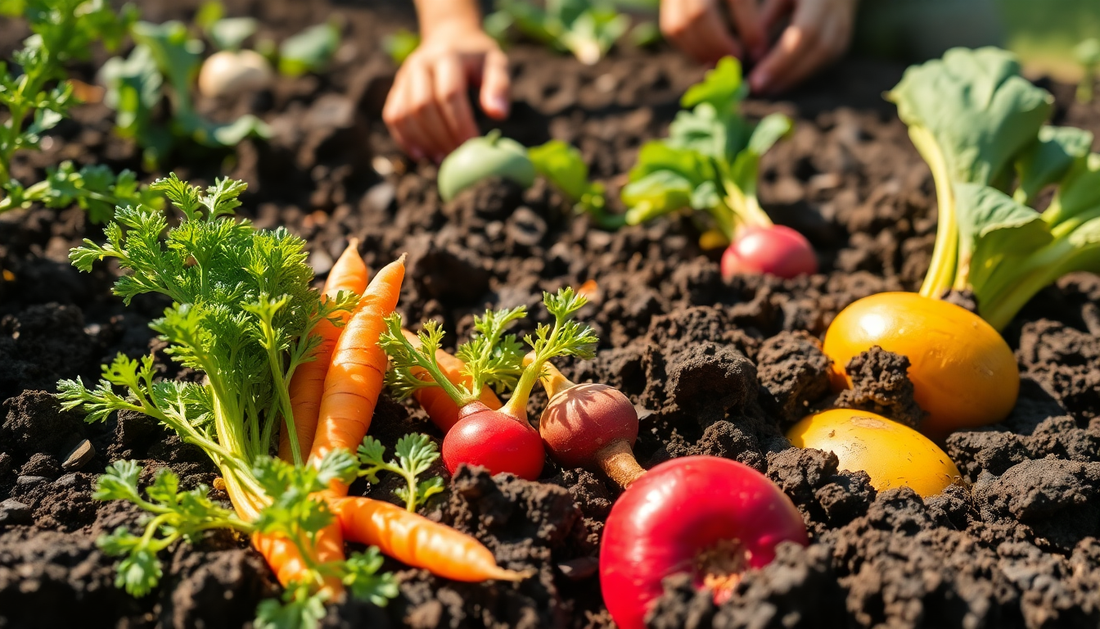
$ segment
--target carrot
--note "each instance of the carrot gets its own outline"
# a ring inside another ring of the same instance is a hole
[[[271,567],[281,585],[286,586],[309,573],[308,565],[303,559],[296,545],[285,537],[261,534],[253,534],[252,543]],[[310,545],[311,559],[314,564],[340,561],[345,558],[342,530],[338,524],[334,523],[318,532],[315,542]],[[328,575],[324,580],[325,588],[335,597],[345,590],[340,578]]]
[[[294,420],[294,428],[298,439],[299,452],[306,453],[310,451],[316,429],[325,380],[333,352],[342,329],[325,319],[315,326],[310,334],[319,335],[322,339],[314,353],[314,360],[300,365],[296,370],[288,387]],[[358,252],[358,240],[352,238],[344,252],[332,268],[324,286],[322,298],[335,296],[342,290],[362,295],[367,285],[369,272]],[[280,436],[278,456],[285,461],[294,462],[288,430],[282,430]],[[345,312],[340,314],[344,324],[352,314]]]
[[[252,534],[251,540],[253,545],[264,558],[275,574],[277,579],[284,587],[310,573],[309,567],[295,544],[285,537],[267,534]],[[338,521],[321,530],[316,537],[315,544],[307,544],[312,556],[310,557],[312,564],[340,561],[345,558],[342,531]],[[234,481],[228,481],[226,487],[237,515],[247,521],[255,521],[263,507],[262,502],[255,496],[242,490]],[[345,590],[340,578],[324,577],[324,586],[335,598]],[[322,492],[321,498],[328,497]]]
[[[331,450],[342,447],[354,453],[369,428],[388,364],[387,354],[379,347],[378,340],[385,327],[384,318],[392,313],[397,303],[405,271],[404,256],[384,267],[370,283],[337,342],[326,378],[316,431],[310,453],[310,460],[319,461]],[[346,495],[346,488],[334,480],[333,491],[342,490],[341,495]]]
[[[459,420],[460,407],[440,388],[435,386],[416,390],[412,395],[436,425],[445,433]],[[436,352],[435,356],[441,371],[452,383],[463,384],[468,387],[472,386],[472,378],[464,374],[465,362],[441,349]],[[492,410],[499,410],[503,405],[491,389],[484,387],[479,400]],[[403,328],[402,333],[416,348],[420,348],[420,341],[416,334]],[[431,381],[431,377],[423,368],[413,368],[412,373],[421,380]]]
[[[477,582],[493,579],[515,581],[524,579],[531,574],[512,571],[499,567],[491,551],[473,537],[392,504],[363,497],[338,498],[330,502],[330,508],[336,513],[345,539],[378,547],[382,553],[411,566],[425,569],[438,576],[458,581]]]

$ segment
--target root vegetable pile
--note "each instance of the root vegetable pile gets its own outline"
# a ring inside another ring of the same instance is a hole
[[[534,336],[526,336],[525,341],[533,350],[532,361],[523,368],[523,350],[515,335],[505,334],[507,326],[527,315],[524,307],[487,312],[474,321],[475,335],[460,347],[456,356],[465,363],[462,376],[469,379],[470,385],[452,383],[440,368],[436,357],[443,337],[443,330],[433,321],[426,322],[416,345],[405,337],[400,315],[387,319],[388,331],[382,338],[382,345],[392,360],[389,382],[394,395],[401,399],[427,387],[440,387],[459,409],[458,420],[446,433],[442,450],[444,463],[452,474],[461,463],[484,466],[493,473],[509,472],[530,480],[537,479],[543,469],[544,450],[540,435],[528,422],[526,413],[528,398],[545,364],[554,357],[565,356],[591,358],[598,340],[590,328],[573,320],[575,314],[588,300],[568,287],[555,294],[544,294],[544,304],[554,319],[553,325],[539,325]],[[511,389],[512,395],[500,410],[492,410],[481,401],[482,389],[491,385],[501,392]],[[422,380],[420,373],[430,377]]]
[[[274,578],[252,571],[271,595],[254,609],[256,629],[315,629],[361,600],[415,626],[557,622],[638,629],[669,626],[679,603],[687,626],[807,626],[801,599],[825,599],[854,625],[894,626],[900,613],[917,625],[938,618],[937,598],[909,593],[924,586],[969,610],[965,625],[1069,623],[1098,612],[1047,583],[1076,579],[1072,597],[1093,592],[1099,496],[1093,338],[1100,325],[1094,287],[1077,289],[1086,333],[1017,316],[1040,291],[1072,272],[1100,273],[1100,159],[1092,132],[1067,125],[1050,92],[1023,78],[1016,57],[999,49],[955,50],[911,68],[887,96],[934,181],[937,224],[905,214],[905,243],[874,242],[893,258],[931,247],[930,265],[918,292],[919,269],[867,285],[836,276],[865,267],[830,248],[828,229],[809,231],[833,273],[818,276],[819,256],[802,232],[773,222],[756,195],[760,184],[777,180],[761,158],[793,133],[793,120],[777,112],[751,121],[741,113],[748,91],[738,59],[724,58],[678,100],[664,99],[665,116],[629,118],[640,130],[595,158],[587,130],[529,148],[495,130],[464,143],[441,163],[435,182],[377,154],[333,170],[325,153],[352,156],[325,127],[356,133],[379,84],[370,67],[352,81],[358,97],[310,109],[302,136],[275,148],[308,143],[316,177],[354,181],[358,163],[410,178],[365,199],[361,216],[352,215],[348,188],[329,196],[335,212],[300,212],[323,237],[312,250],[286,227],[263,229],[236,215],[247,185],[229,177],[195,187],[171,172],[153,183],[94,163],[26,164],[21,153],[74,133],[59,125],[84,89],[66,71],[89,60],[93,40],[128,52],[101,67],[102,105],[117,112],[116,136],[138,147],[126,164],[154,171],[184,149],[221,149],[272,138],[274,111],[320,80],[284,80],[349,62],[338,21],[311,27],[277,45],[253,18],[226,18],[218,1],[205,4],[192,24],[142,22],[131,7],[114,13],[100,0],[0,0],[0,13],[25,13],[32,35],[0,71],[0,212],[79,205],[104,233],[69,251],[72,267],[112,278],[115,297],[157,310],[155,348],[139,358],[120,318],[108,334],[78,320],[72,327],[114,355],[96,384],[86,384],[87,366],[60,372],[50,411],[105,425],[141,413],[210,459],[198,473],[148,464],[165,457],[117,438],[99,454],[93,499],[130,503],[143,519],[116,510],[79,524],[113,562],[116,587],[165,609],[163,582],[186,583],[198,571],[171,553],[220,529],[234,552],[262,557]],[[602,2],[501,0],[488,22],[501,34],[513,27],[593,65],[625,34],[630,20]],[[76,456],[14,459],[0,446],[0,474],[33,500]],[[510,216],[474,187],[494,178],[525,205]],[[0,527],[21,526],[32,508],[6,499],[0,506]],[[430,228],[374,207],[382,195],[396,213],[422,202]],[[17,343],[23,330],[0,310],[0,352]],[[213,106],[232,103],[255,110],[226,123],[206,117]],[[1070,360],[1033,345],[1042,334],[1064,334]],[[945,550],[946,568],[908,556],[908,545]],[[616,104],[617,73],[587,77]],[[842,185],[812,163],[806,187]],[[447,234],[443,220],[475,223],[483,233]],[[321,290],[315,290],[311,255],[331,267]],[[469,333],[452,354],[444,349],[445,327]],[[41,165],[46,178],[26,186],[14,177]],[[440,289],[433,273],[479,285]],[[945,583],[941,569],[958,571],[972,590]],[[417,405],[432,422],[405,434]],[[417,45],[408,34],[391,50],[396,59]],[[26,249],[56,250],[53,231]],[[0,262],[22,244],[0,237]],[[265,170],[278,160],[251,144]],[[540,291],[545,312],[526,320]],[[1030,602],[1036,587],[1059,596]],[[0,595],[11,573],[0,561]],[[204,40],[219,49],[203,61]]]
[[[231,218],[245,184],[223,179],[205,191],[172,177],[154,183],[180,214],[179,226],[170,227],[161,212],[145,206],[120,208],[106,230],[107,244],[88,242],[70,254],[74,266],[89,272],[95,262],[112,257],[128,273],[117,280],[114,291],[126,301],[145,293],[161,293],[174,302],[151,326],[168,344],[166,352],[174,361],[205,374],[202,383],[157,380],[152,354],[139,361],[121,355],[104,370],[104,379],[92,390],[79,379],[59,382],[59,395],[65,409],[82,408],[92,422],[123,410],[147,414],[206,452],[217,465],[234,510],[211,501],[204,486],[181,492],[176,474],[161,469],[143,498],[138,486],[140,465],[119,460],[97,483],[96,499],[129,501],[151,514],[140,537],[121,527],[98,542],[107,554],[123,556],[118,568],[118,584],[137,597],[149,592],[164,575],[157,553],[181,539],[196,540],[207,530],[224,527],[249,536],[286,589],[281,601],[265,601],[257,611],[258,626],[313,627],[324,614],[323,602],[342,598],[345,592],[382,606],[397,593],[392,575],[380,572],[380,551],[410,565],[462,580],[522,579],[525,575],[498,567],[490,551],[471,537],[411,512],[440,488],[440,479],[417,480],[437,456],[424,437],[408,437],[398,446],[398,464],[385,463],[379,444],[366,436],[387,365],[378,339],[396,303],[404,273],[403,258],[383,267],[370,283],[354,242],[335,267],[323,298],[308,287],[313,272],[305,263],[304,242],[283,229],[263,231]],[[409,481],[404,493],[409,511],[365,498],[345,498],[347,486],[358,473],[374,478],[380,470],[397,471]],[[285,461],[267,456],[281,428]],[[344,539],[375,545],[345,557]],[[351,453],[359,444],[362,472]]]

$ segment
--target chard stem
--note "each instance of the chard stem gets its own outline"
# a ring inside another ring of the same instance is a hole
[[[954,196],[946,162],[931,133],[923,127],[913,126],[909,128],[910,139],[931,168],[935,184],[938,203],[937,233],[930,266],[919,292],[921,296],[939,299],[953,284],[958,254],[958,229]]]

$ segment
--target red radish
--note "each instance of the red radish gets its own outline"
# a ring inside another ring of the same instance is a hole
[[[589,359],[598,340],[590,328],[573,321],[573,316],[587,301],[570,288],[563,288],[556,295],[544,294],[544,303],[554,319],[554,325],[539,325],[535,335],[526,338],[533,349],[534,359],[523,369],[522,348],[513,335],[503,335],[510,323],[527,315],[524,307],[488,312],[482,317],[475,317],[475,335],[458,349],[457,358],[465,363],[462,375],[470,377],[468,383],[453,383],[447,378],[436,359],[443,333],[435,322],[428,321],[418,336],[419,347],[402,334],[400,315],[387,318],[388,332],[379,340],[391,359],[392,368],[388,378],[396,398],[403,398],[425,387],[439,387],[459,408],[459,420],[447,431],[442,448],[443,463],[453,475],[460,463],[485,467],[490,473],[509,472],[532,481],[541,474],[545,453],[541,436],[529,423],[526,411],[529,396],[546,362],[555,357],[567,355]],[[503,408],[495,411],[480,401],[484,385],[515,388]]]
[[[479,401],[474,401],[462,407],[459,421],[447,432],[442,444],[442,459],[448,471],[453,474],[460,463],[485,467],[492,473],[509,472],[528,480],[536,480],[541,473],[544,462],[544,450],[540,434],[528,423],[525,407],[518,413],[510,412],[507,406],[498,411],[492,410]]]
[[[788,227],[780,225],[746,226],[738,231],[735,239],[724,252],[721,262],[722,277],[728,280],[738,274],[755,274],[766,273],[785,278],[791,278],[804,274],[814,274],[817,270],[817,260],[812,247],[803,235]]]
[[[548,404],[541,417],[539,431],[553,459],[566,466],[602,470],[611,478],[622,486],[627,487],[645,472],[633,456],[632,449],[638,435],[638,416],[635,407],[620,391],[604,384],[587,383],[578,385],[570,381],[548,362],[544,368],[541,380],[549,398]]]
[[[774,559],[776,545],[785,540],[807,545],[808,540],[803,519],[789,498],[764,475],[736,461],[708,456],[688,456],[659,464],[629,486],[612,508],[604,530],[600,558],[600,579],[603,596],[611,616],[620,629],[644,629],[644,618],[652,602],[663,593],[662,578],[685,571],[694,575],[697,588],[713,588],[716,601],[725,600],[745,569],[762,567]]]

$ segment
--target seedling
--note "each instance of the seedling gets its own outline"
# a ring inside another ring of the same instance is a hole
[[[461,191],[487,178],[498,177],[509,180],[525,188],[532,186],[537,175],[543,176],[571,203],[578,214],[588,214],[596,224],[612,230],[624,224],[621,217],[607,213],[604,185],[589,180],[589,170],[579,150],[559,140],[553,140],[529,149],[514,140],[502,137],[497,129],[482,137],[470,139],[449,155],[440,166],[438,183],[441,199],[449,202]]]
[[[104,165],[86,166],[78,169],[69,161],[49,169],[45,180],[26,186],[12,178],[11,165],[14,154],[19,151],[39,149],[45,133],[56,126],[78,102],[65,68],[70,63],[89,58],[92,42],[101,41],[109,50],[119,46],[128,25],[136,18],[136,10],[129,4],[117,13],[103,0],[30,0],[25,3],[0,4],[8,15],[24,14],[34,35],[26,40],[23,48],[13,53],[11,66],[0,61],[0,105],[7,109],[8,117],[0,127],[0,188],[5,193],[0,202],[0,213],[40,203],[52,208],[65,208],[75,203],[87,211],[92,222],[104,222],[112,216],[115,206],[158,202],[146,187],[138,184],[134,173],[125,170],[117,175]]]
[[[195,109],[192,98],[193,84],[201,63],[202,41],[190,37],[186,25],[176,20],[161,24],[139,22],[132,27],[132,34],[136,45],[128,58],[111,58],[100,70],[100,80],[107,88],[105,103],[117,111],[117,131],[123,137],[132,139],[144,149],[145,162],[151,170],[182,140],[211,148],[225,148],[235,146],[249,136],[266,137],[271,133],[266,124],[254,116],[245,115],[230,123],[216,123],[201,116]],[[165,98],[170,103],[171,119],[164,125],[158,121],[154,112]]]
[[[630,18],[616,11],[611,3],[591,0],[547,0],[544,10],[526,0],[498,0],[496,5],[497,11],[486,18],[486,31],[499,39],[513,26],[528,37],[562,51],[568,51],[584,64],[591,65],[599,61],[629,28]]]
[[[783,277],[816,272],[816,258],[808,241],[793,229],[774,225],[759,203],[756,193],[760,157],[776,142],[790,133],[793,123],[783,114],[771,114],[754,126],[738,114],[737,107],[747,94],[748,86],[742,80],[740,62],[727,56],[698,84],[690,88],[681,99],[682,110],[671,125],[668,138],[648,142],[641,148],[637,163],[630,173],[630,182],[622,189],[621,196],[628,209],[625,219],[628,224],[637,224],[687,208],[705,212],[729,245],[722,259],[722,273],[727,278],[739,273],[769,273]]]
[[[1075,57],[1082,67],[1083,73],[1076,92],[1076,97],[1079,103],[1088,103],[1092,101],[1094,94],[1094,84],[1100,72],[1100,39],[1090,38],[1079,43],[1074,50]]]

